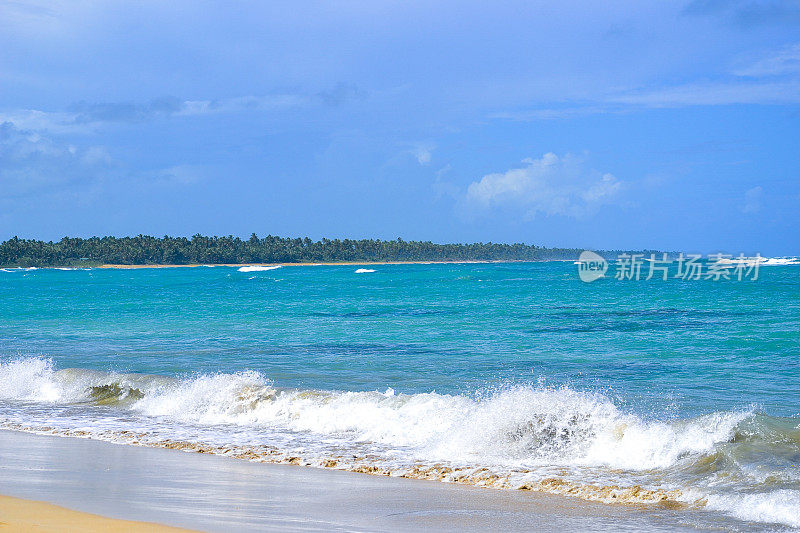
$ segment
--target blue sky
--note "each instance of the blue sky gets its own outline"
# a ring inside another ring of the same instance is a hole
[[[182,2],[0,1],[0,239],[14,236],[57,239],[65,235],[211,234],[402,238],[443,242],[490,241],[596,248],[655,248],[693,252],[800,254],[800,6],[797,2],[738,0],[567,2]]]

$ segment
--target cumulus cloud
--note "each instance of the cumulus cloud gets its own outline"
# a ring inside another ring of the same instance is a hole
[[[40,131],[45,130],[56,134],[71,133],[87,129],[82,125],[75,123],[76,116],[74,112],[50,112],[32,109],[20,109],[18,110],[0,112],[0,124],[7,124],[21,130]]]
[[[153,171],[135,172],[125,168],[123,163],[113,158],[106,148],[100,145],[78,146],[46,132],[21,129],[9,122],[2,122],[0,128],[0,201],[18,205],[30,198],[46,198],[73,201],[80,201],[98,193],[111,181],[127,180],[128,185],[155,186],[175,185],[190,186],[199,182],[205,177],[205,171],[201,166],[181,164]]]
[[[5,122],[0,125],[0,159],[3,163],[0,167],[0,199],[10,199],[38,195],[68,194],[87,189],[114,169],[115,163],[104,147],[100,146],[79,147],[34,131],[20,129],[10,122]]]
[[[481,209],[502,207],[522,210],[526,218],[532,218],[538,214],[580,217],[593,213],[599,206],[613,201],[623,187],[623,183],[611,174],[587,169],[584,158],[569,154],[560,157],[553,153],[547,153],[538,159],[525,159],[523,167],[511,169],[501,173],[488,174],[468,186],[466,194],[466,204]]]
[[[426,165],[430,163],[432,158],[432,154],[435,147],[432,145],[419,145],[411,150],[411,153],[420,165]]]

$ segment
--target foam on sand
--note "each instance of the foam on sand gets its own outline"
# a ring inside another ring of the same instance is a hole
[[[174,453],[165,450],[139,446],[120,447],[88,439],[65,439],[0,430],[0,491],[23,497],[45,499],[70,508],[209,531],[246,531],[450,531],[469,532],[525,530],[538,532],[545,523],[550,530],[645,531],[681,524],[684,518],[655,507],[646,511],[564,499],[559,496],[523,491],[476,490],[459,485],[355,474],[332,469],[302,468],[284,465],[258,464],[205,454]],[[715,516],[714,526],[721,527],[734,521]]]
[[[404,394],[393,391],[332,391],[277,388],[267,377],[255,371],[196,375],[184,378],[103,372],[84,369],[56,370],[48,359],[30,358],[0,362],[0,427],[226,455],[257,461],[313,465],[376,474],[438,480],[500,488],[533,490],[563,494],[596,501],[639,503],[671,502],[675,505],[707,506],[744,519],[797,525],[788,511],[800,497],[800,472],[791,460],[800,442],[797,420],[772,418],[752,410],[714,412],[688,419],[648,419],[623,411],[602,394],[533,385],[508,386],[468,396],[432,393]],[[753,459],[770,456],[774,471],[767,471]]]

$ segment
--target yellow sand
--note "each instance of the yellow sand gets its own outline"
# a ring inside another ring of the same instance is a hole
[[[188,530],[151,523],[113,519],[91,514],[71,510],[47,503],[21,499],[0,495],[0,532],[61,532],[70,531],[91,533],[95,532],[156,533],[179,532]]]

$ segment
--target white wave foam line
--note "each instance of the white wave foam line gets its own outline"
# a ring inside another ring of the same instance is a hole
[[[800,265],[800,260],[795,257],[777,257],[775,258],[765,258],[760,266],[779,266]]]
[[[403,447],[426,459],[525,467],[562,465],[599,466],[632,470],[667,468],[687,456],[708,453],[716,444],[730,439],[737,424],[750,414],[746,412],[713,414],[680,423],[646,422],[632,415],[622,414],[606,397],[562,389],[516,387],[494,393],[482,399],[427,393],[409,395],[373,392],[335,392],[280,390],[273,388],[268,380],[255,371],[199,377],[147,391],[132,409],[149,416],[164,416],[178,421],[199,424],[224,424],[276,428],[319,435],[351,442],[373,442],[389,447]]]
[[[355,273],[359,274],[366,273],[373,273],[377,271],[374,269],[358,268],[360,269],[355,270]]]
[[[741,494],[714,494],[706,497],[706,508],[727,513],[742,520],[756,521],[760,522],[784,524],[793,527],[800,528],[800,491],[784,489],[763,493]]]
[[[277,269],[281,268],[281,265],[272,265],[268,266],[256,265],[251,265],[247,266],[243,266],[237,269],[240,272],[253,272],[268,271]]]
[[[36,358],[23,358],[0,362],[0,400],[13,400],[57,404],[66,404],[90,400],[92,387],[101,387],[105,385],[118,384],[122,389],[152,387],[172,379],[162,377],[141,375],[112,373],[82,369],[67,369],[56,371],[50,359]]]
[[[429,393],[411,395],[373,392],[338,392],[283,390],[273,388],[270,381],[257,372],[207,375],[181,380],[75,370],[54,371],[49,360],[30,358],[0,363],[0,398],[51,403],[85,401],[91,387],[113,383],[139,389],[145,395],[130,407],[143,415],[167,417],[176,421],[205,425],[231,424],[289,430],[336,438],[349,442],[372,442],[391,447],[407,447],[425,459],[519,466],[561,465],[600,466],[633,470],[667,468],[687,456],[710,452],[715,444],[731,439],[735,426],[750,413],[718,413],[680,422],[643,421],[638,417],[620,412],[607,397],[570,390],[525,386],[512,387],[477,398]]]
[[[0,398],[51,403],[66,403],[87,400],[90,388],[115,383],[123,387],[138,388],[144,395],[129,407],[140,414],[204,425],[232,424],[304,432],[351,442],[373,442],[389,447],[404,447],[427,459],[525,467],[562,465],[599,466],[632,470],[667,468],[687,456],[710,452],[716,444],[730,440],[737,424],[751,413],[745,412],[712,414],[681,422],[644,421],[633,415],[623,413],[605,396],[571,390],[524,386],[512,387],[477,398],[430,393],[412,395],[372,392],[335,392],[275,389],[263,375],[252,371],[229,374],[203,375],[183,380],[66,369],[56,373],[48,359],[30,358],[0,363]]]
[[[53,379],[54,373],[52,363],[48,360],[38,358],[13,359],[7,362],[0,362],[0,399],[45,402],[56,402],[62,398],[62,392]]]
[[[190,437],[197,429],[178,431],[191,439],[220,434],[212,428],[222,424],[232,454],[237,447],[257,445],[259,434],[274,446],[276,457],[265,460],[324,466],[339,464],[342,469],[508,487],[561,492],[591,499],[618,498],[602,487],[618,488],[621,472],[646,472],[667,468],[712,452],[717,444],[730,441],[738,424],[752,413],[714,413],[694,419],[674,422],[648,421],[619,411],[607,397],[572,390],[527,386],[510,387],[478,398],[430,393],[406,395],[387,392],[344,392],[276,389],[263,375],[252,371],[229,374],[202,375],[180,380],[170,378],[69,369],[55,372],[49,360],[31,358],[0,362],[0,398],[58,404],[87,400],[89,388],[115,383],[138,388],[145,396],[132,398],[129,409],[157,420],[152,437],[138,436],[140,444],[179,446],[171,441],[158,442],[178,429],[205,427],[209,430]],[[800,506],[798,491],[779,489],[768,493],[750,494],[686,491],[680,499],[691,504],[703,500],[708,507],[744,519],[800,526],[796,511]],[[561,476],[580,467],[600,468],[612,477],[587,492]],[[123,427],[101,423],[94,438],[109,439],[107,432],[151,431],[146,418]],[[88,429],[81,423],[63,434],[85,436]],[[659,489],[648,498],[672,497]],[[188,442],[186,449],[190,451],[200,446]]]

